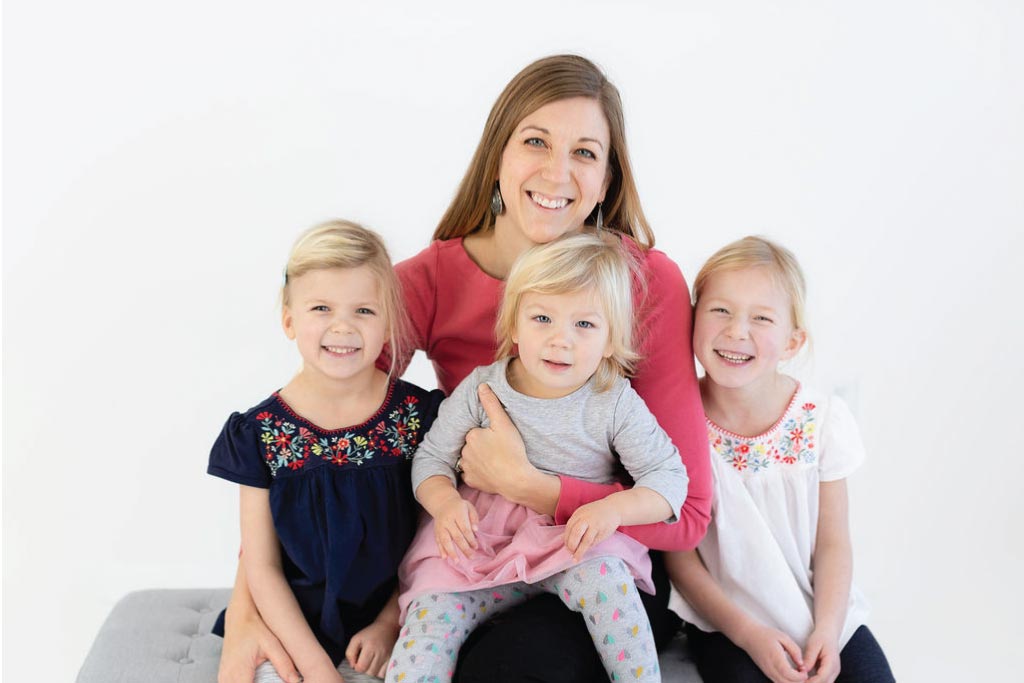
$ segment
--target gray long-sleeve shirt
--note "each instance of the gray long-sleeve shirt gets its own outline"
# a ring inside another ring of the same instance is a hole
[[[538,399],[516,392],[507,382],[506,369],[509,358],[493,364],[476,368],[441,405],[437,418],[415,454],[412,469],[412,481],[414,492],[427,477],[444,475],[457,485],[455,467],[469,429],[489,426],[489,421],[478,398],[477,387],[486,382],[500,400],[522,437],[529,461],[541,471],[595,483],[628,482],[654,490],[665,498],[672,508],[672,517],[666,521],[675,523],[687,494],[688,476],[677,449],[626,379],[618,378],[610,390],[595,392],[592,380],[573,393],[559,399]]]

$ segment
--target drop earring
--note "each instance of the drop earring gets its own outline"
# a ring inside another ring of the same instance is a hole
[[[600,232],[603,227],[603,223],[602,202],[599,202],[597,206],[597,214],[595,223],[596,231]]]
[[[497,216],[504,213],[504,206],[498,182],[496,180],[491,199],[491,210],[493,215]]]

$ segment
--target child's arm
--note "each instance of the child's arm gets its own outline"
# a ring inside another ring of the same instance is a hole
[[[845,478],[820,483],[818,524],[815,548],[812,560],[814,601],[814,628],[808,640],[804,657],[809,669],[818,669],[810,681],[828,683],[835,680],[840,670],[838,642],[843,630],[851,588],[852,572],[852,551],[848,523],[848,498]]]
[[[637,486],[633,488],[612,493],[605,498],[582,506],[575,511],[566,524],[565,540],[566,548],[573,554],[575,561],[579,562],[593,545],[606,539],[621,526],[625,526],[660,522],[672,516],[673,511],[668,501],[660,494],[646,487]]]
[[[665,563],[672,583],[688,603],[717,629],[748,654],[766,676],[776,683],[799,683],[807,680],[800,648],[787,634],[759,623],[732,601],[707,570],[697,551],[665,553]]]
[[[378,678],[384,678],[392,651],[400,630],[398,596],[397,587],[373,623],[353,635],[345,652],[345,657],[352,668],[361,673],[367,673]]]
[[[341,683],[342,679],[329,657],[317,640],[300,609],[297,601],[284,576],[281,564],[279,545],[270,510],[268,489],[243,486],[240,493],[242,552],[241,560],[253,599],[266,623],[277,636],[293,659],[305,681]]]
[[[477,546],[475,533],[478,528],[478,515],[474,506],[460,496],[453,483],[445,475],[435,475],[423,480],[416,489],[415,494],[417,499],[434,520],[435,536],[442,558],[458,558],[457,547],[468,556]]]
[[[608,392],[615,398],[607,416],[611,441],[609,447],[635,482],[633,488],[612,493],[605,498],[580,506],[567,521],[566,545],[578,562],[592,545],[605,539],[620,525],[630,526],[668,521],[676,522],[687,495],[688,477],[675,446],[637,393],[625,381]]]
[[[246,581],[244,568],[240,555],[235,582],[225,616],[224,639],[218,674],[218,683],[247,683],[253,680],[256,668],[264,661],[269,661],[282,679],[288,683],[298,683],[301,679],[290,657],[279,640],[270,630],[259,614]]]

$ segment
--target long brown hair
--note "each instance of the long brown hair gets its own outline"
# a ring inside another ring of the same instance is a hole
[[[438,224],[432,239],[445,240],[461,237],[476,231],[493,227],[495,218],[491,210],[490,202],[503,151],[517,125],[527,116],[546,104],[574,97],[592,98],[599,103],[608,122],[610,133],[609,171],[611,178],[602,207],[605,228],[618,231],[634,238],[644,249],[654,246],[654,235],[643,213],[631,168],[625,136],[625,125],[619,92],[598,67],[586,58],[575,55],[556,55],[537,60],[518,73],[506,86],[493,106],[470,164],[451,203]],[[596,208],[586,222],[594,223]]]

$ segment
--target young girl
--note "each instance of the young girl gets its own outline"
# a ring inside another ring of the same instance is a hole
[[[675,520],[686,495],[687,477],[676,449],[624,377],[633,365],[631,268],[618,238],[579,234],[528,250],[509,273],[497,323],[500,361],[472,372],[442,405],[437,421],[417,452],[413,465],[413,482],[417,498],[431,517],[420,530],[400,570],[404,626],[389,666],[388,681],[449,681],[460,647],[475,625],[503,610],[542,592],[557,594],[569,608],[582,613],[611,680],[661,680],[649,625],[633,580],[651,593],[650,564],[645,547],[615,529],[620,526]],[[523,437],[527,458],[541,470],[594,482],[610,482],[625,468],[636,486],[579,508],[564,527],[554,525],[553,519],[496,495],[457,485],[458,459],[468,431],[489,423],[477,396],[480,383],[489,384]]]
[[[231,414],[211,452],[208,473],[241,484],[241,560],[252,595],[263,618],[284,646],[306,682],[340,682],[342,660],[357,671],[382,676],[398,632],[397,567],[415,531],[416,507],[410,495],[411,456],[430,424],[441,395],[394,379],[374,366],[386,343],[393,358],[401,349],[404,320],[398,284],[380,236],[352,223],[334,220],[302,234],[290,254],[282,294],[282,325],[302,356],[302,369],[286,386],[246,412]],[[257,681],[280,680],[267,662],[257,672]]]
[[[792,253],[760,237],[747,237],[725,247],[709,259],[695,279],[694,353],[706,371],[700,383],[708,427],[715,486],[713,517],[708,533],[696,551],[668,555],[666,561],[676,590],[669,605],[688,622],[687,634],[697,668],[705,681],[893,681],[885,656],[864,623],[867,609],[862,596],[851,588],[852,558],[848,528],[846,477],[862,463],[863,446],[849,410],[840,399],[816,393],[778,370],[779,363],[795,356],[805,343],[804,278]]]

